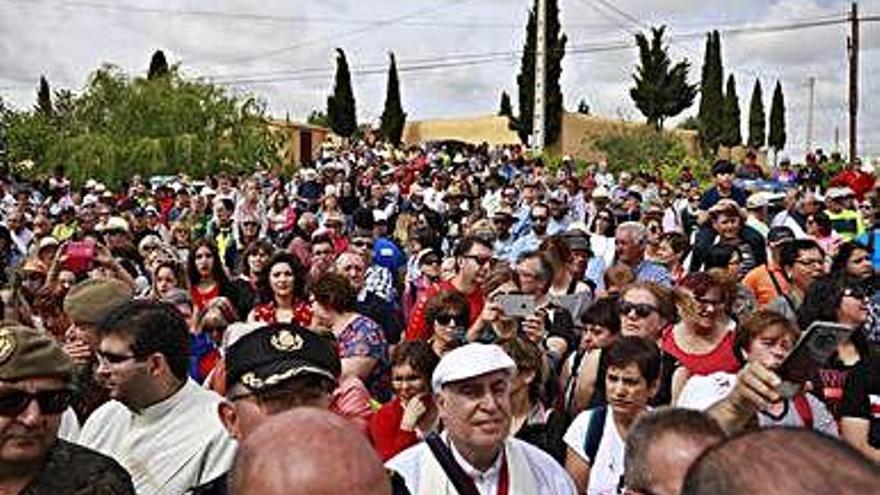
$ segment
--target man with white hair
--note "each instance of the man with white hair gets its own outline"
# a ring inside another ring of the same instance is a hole
[[[618,226],[615,235],[616,262],[623,264],[631,268],[637,280],[655,282],[670,288],[673,284],[673,280],[667,269],[658,263],[645,259],[645,253],[647,242],[647,230],[643,225],[637,222],[624,222]]]
[[[498,493],[548,495],[575,493],[574,485],[567,473],[553,458],[539,449],[510,436],[511,418],[510,387],[517,368],[514,362],[498,345],[471,343],[445,354],[432,375],[432,383],[440,418],[447,429],[440,435],[432,434],[423,442],[404,451],[389,461],[386,465],[402,476],[410,492],[415,495],[465,494],[494,495]]]

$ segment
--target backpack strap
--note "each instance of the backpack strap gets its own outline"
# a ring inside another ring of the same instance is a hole
[[[474,482],[465,472],[455,460],[450,449],[436,432],[433,432],[424,439],[434,456],[442,468],[447,477],[455,488],[459,495],[480,495]]]
[[[784,291],[782,289],[774,273],[770,268],[768,264],[767,266],[768,274],[778,294],[779,294],[783,297],[787,304],[794,314],[797,314],[797,308],[796,306],[788,294]]]
[[[807,429],[813,429],[814,422],[813,419],[813,413],[808,400],[805,394],[797,394],[792,399],[792,403],[796,411]]]
[[[589,459],[590,464],[594,464],[596,454],[600,445],[604,431],[607,409],[607,405],[602,405],[591,410],[591,415],[586,434],[584,446],[584,450],[586,455]]]

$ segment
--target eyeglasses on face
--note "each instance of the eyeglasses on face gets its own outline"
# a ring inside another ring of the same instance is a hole
[[[467,321],[463,314],[455,313],[444,313],[436,316],[434,320],[436,324],[443,326],[450,327],[454,327],[458,328],[466,326]]]
[[[371,248],[373,247],[373,243],[371,241],[358,239],[359,240],[354,240],[352,241],[352,245],[359,248]]]
[[[466,255],[465,258],[470,259],[477,263],[477,265],[481,266],[485,266],[491,264],[493,260],[493,256],[482,257],[475,255]]]
[[[117,365],[137,358],[134,354],[120,354],[98,350],[96,354],[99,364]]]
[[[658,308],[653,305],[645,303],[632,303],[624,300],[619,303],[619,310],[621,315],[628,316],[634,312],[638,318],[648,318],[653,312],[658,312]]]

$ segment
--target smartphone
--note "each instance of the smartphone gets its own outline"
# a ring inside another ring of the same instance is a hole
[[[515,318],[524,318],[534,314],[537,306],[534,296],[525,294],[503,294],[495,297],[494,300],[502,309],[505,316]]]
[[[803,384],[814,377],[820,368],[824,366],[836,351],[839,345],[847,340],[856,329],[852,327],[832,322],[818,321],[813,323],[801,337],[793,349],[776,371],[783,383],[778,387],[777,392],[785,398],[789,399],[799,392]]]
[[[93,243],[89,241],[75,241],[67,244],[66,251],[67,258],[65,264],[65,268],[76,273],[82,273],[91,269],[94,261],[95,247]]]

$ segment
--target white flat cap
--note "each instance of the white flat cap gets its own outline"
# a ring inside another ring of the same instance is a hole
[[[434,391],[438,391],[446,384],[480,376],[492,372],[504,370],[514,373],[516,369],[516,363],[499,346],[492,344],[471,343],[455,349],[444,355],[435,369],[432,378],[432,387]]]

